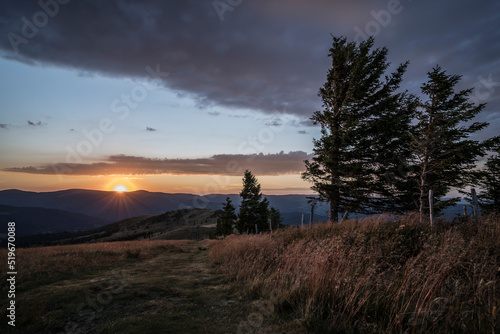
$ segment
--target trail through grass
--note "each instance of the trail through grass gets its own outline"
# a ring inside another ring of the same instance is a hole
[[[49,276],[50,270],[37,276],[35,272],[20,277],[16,297],[16,329],[6,325],[6,315],[4,310],[0,332],[17,333],[221,333],[238,333],[238,327],[252,311],[252,301],[239,292],[234,285],[217,272],[209,263],[205,242],[183,242],[171,247],[160,246],[147,254],[131,250],[123,250],[126,254],[120,258],[113,257],[114,264],[105,263],[100,267],[93,267],[89,272],[70,275],[61,272],[55,276]],[[2,293],[1,299],[2,309],[6,302],[6,294]],[[22,261],[23,252],[19,252],[19,261]],[[106,258],[114,255],[110,253],[102,257]],[[50,267],[50,261],[44,264]],[[38,252],[45,251],[41,247]]]

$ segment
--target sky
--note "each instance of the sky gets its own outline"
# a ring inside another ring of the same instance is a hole
[[[476,103],[488,103],[477,119],[491,124],[474,139],[484,139],[497,135],[500,122],[500,2],[491,0],[477,2],[462,0],[425,1],[421,0],[328,1],[324,0],[253,0],[155,0],[137,1],[45,0],[35,1],[1,0],[0,17],[0,190],[13,188],[34,191],[50,191],[74,188],[112,190],[120,184],[131,190],[208,194],[215,193],[236,193],[240,190],[243,171],[248,168],[256,175],[265,194],[310,194],[309,184],[301,180],[305,160],[311,157],[314,138],[320,138],[320,130],[308,120],[314,111],[321,110],[321,101],[317,95],[331,62],[327,55],[334,35],[358,41],[374,35],[376,47],[387,47],[392,70],[405,61],[411,61],[400,88],[417,94],[429,71],[438,64],[449,73],[463,76],[458,88],[476,88],[470,98]]]

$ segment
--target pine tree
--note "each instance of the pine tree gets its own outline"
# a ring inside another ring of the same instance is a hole
[[[240,205],[239,215],[238,216],[237,229],[242,233],[247,231],[251,232],[255,232],[255,225],[258,225],[259,232],[268,230],[268,207],[269,203],[267,199],[262,199],[262,195],[260,191],[261,187],[256,178],[249,170],[244,171],[243,184],[243,188],[240,194],[242,201]]]
[[[322,137],[314,142],[314,156],[311,162],[306,160],[306,170],[302,175],[303,179],[313,183],[312,189],[318,193],[321,200],[329,202],[330,206],[329,217],[330,221],[337,221],[339,211],[358,212],[368,212],[384,210],[395,210],[397,206],[407,206],[409,172],[408,159],[411,154],[408,135],[415,105],[415,98],[405,92],[395,93],[399,86],[408,63],[401,64],[394,72],[387,76],[383,74],[389,66],[386,48],[371,50],[375,40],[371,38],[358,44],[346,41],[344,37],[334,37],[330,54],[332,65],[328,72],[326,82],[320,89],[319,94],[323,103],[323,110],[315,112],[310,120],[321,126]]]
[[[256,222],[255,223],[257,224],[259,233],[260,232],[269,231],[269,221],[268,223],[269,217],[269,202],[265,197],[259,204],[258,218]]]
[[[279,210],[273,207],[271,207],[269,211],[269,219],[271,227],[273,231],[277,229],[282,221],[281,215]]]
[[[417,159],[416,164],[419,187],[419,202],[420,220],[423,221],[429,206],[428,195],[431,188],[435,197],[435,211],[438,212],[444,208],[457,202],[459,198],[441,200],[452,188],[462,188],[469,183],[473,170],[476,166],[477,157],[484,156],[487,145],[483,142],[472,140],[469,136],[487,126],[487,122],[476,122],[466,125],[484,108],[485,104],[475,105],[467,100],[473,89],[467,89],[456,92],[454,88],[460,80],[461,76],[457,75],[449,75],[437,65],[428,75],[428,81],[421,86],[422,93],[427,97],[427,101],[419,103],[417,114],[418,123],[413,136],[412,144],[415,155]]]
[[[480,202],[483,209],[485,213],[500,213],[500,146],[497,146],[496,150],[496,154],[489,157],[485,165],[485,169],[482,173],[481,181],[480,185],[483,189],[479,195]]]
[[[234,225],[236,223],[237,217],[235,213],[235,207],[231,204],[231,200],[226,196],[226,201],[223,205],[223,212],[219,216],[217,220],[216,230],[216,234],[224,236],[232,234]]]

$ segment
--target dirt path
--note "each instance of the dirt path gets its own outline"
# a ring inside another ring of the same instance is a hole
[[[258,310],[258,302],[254,301],[228,281],[210,265],[206,245],[201,241],[182,243],[178,246],[157,251],[154,256],[143,259],[138,258],[120,262],[89,274],[62,278],[55,281],[32,286],[28,285],[18,296],[18,326],[6,328],[7,333],[118,333],[123,334],[152,333],[281,333],[266,326],[272,316],[272,312],[265,314]]]
[[[185,245],[182,250],[165,252],[153,258],[126,268],[107,272],[87,282],[90,286],[86,288],[88,297],[83,308],[79,305],[77,315],[69,325],[67,332],[100,333],[236,333],[239,323],[244,320],[251,304],[237,293],[228,282],[209,265],[207,251],[202,242]]]

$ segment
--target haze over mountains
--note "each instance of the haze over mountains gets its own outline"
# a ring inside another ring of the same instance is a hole
[[[0,217],[2,217],[2,226],[13,220],[17,223],[16,233],[19,237],[40,234],[85,231],[92,230],[105,225],[121,221],[125,219],[147,215],[156,215],[171,211],[186,209],[198,209],[221,210],[226,197],[230,198],[237,210],[241,201],[239,195],[214,194],[202,196],[192,194],[151,192],[141,190],[130,192],[98,191],[94,190],[74,189],[51,192],[32,192],[11,189],[0,191]],[[310,208],[306,195],[265,195],[272,206],[280,210],[284,225],[300,225],[303,214],[305,224],[309,224]],[[315,222],[327,221],[327,203],[319,203],[315,210],[314,218]],[[456,217],[462,210],[461,204],[447,209],[444,213],[444,217],[450,219]],[[0,237],[5,237],[5,233],[0,233]],[[349,215],[352,217],[360,215]]]
[[[230,195],[218,194],[201,196],[190,194],[173,194],[157,192],[137,191],[120,193],[116,192],[76,189],[51,192],[32,192],[17,190],[6,190],[0,191],[0,205],[14,207],[18,209],[4,207],[4,212],[11,212],[6,220],[15,221],[24,225],[18,227],[20,235],[29,235],[39,233],[54,233],[67,231],[88,230],[110,223],[133,217],[145,215],[153,215],[175,210],[195,208],[200,209],[220,210],[226,197],[230,197],[237,209],[240,203],[240,197],[235,194]],[[305,195],[270,195],[265,197],[270,201],[270,205],[275,207],[281,211],[284,224],[293,225],[299,225],[304,214],[304,223],[309,223],[309,216],[310,208]],[[320,206],[316,209],[315,220],[322,221],[326,219],[326,206]],[[82,224],[82,219],[88,222]],[[34,229],[33,225],[39,226]]]

